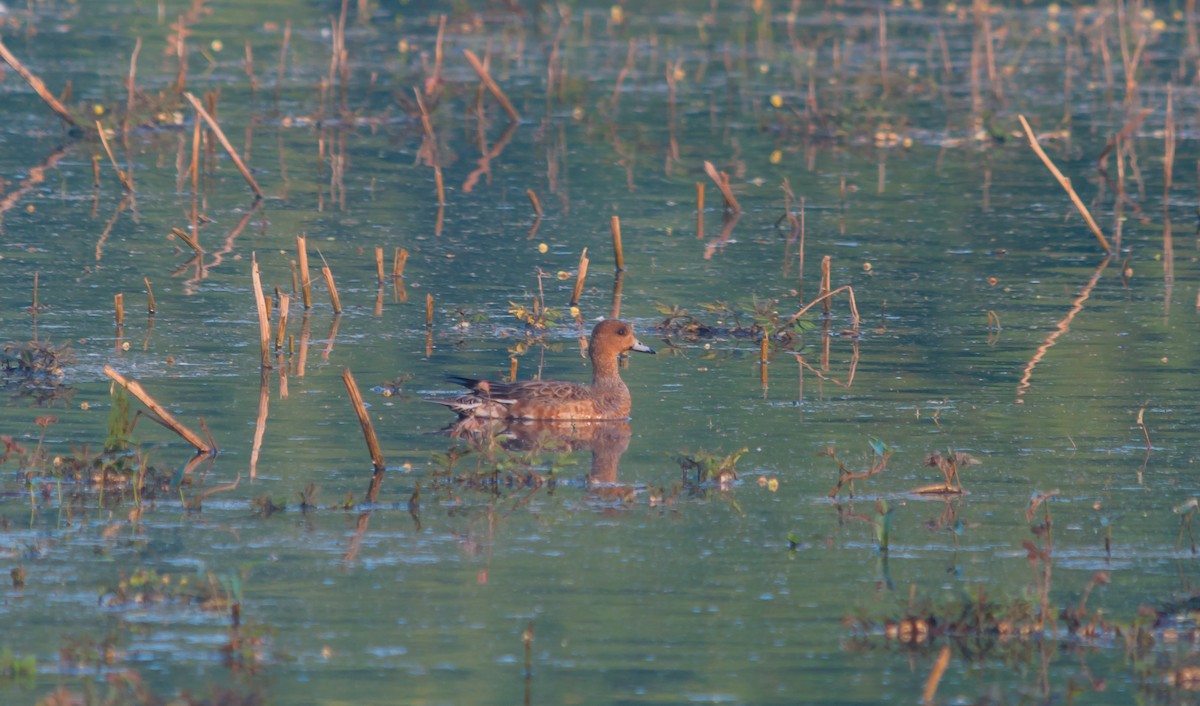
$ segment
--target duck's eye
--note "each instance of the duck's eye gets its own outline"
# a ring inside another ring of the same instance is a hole
[[[617,334],[620,336],[624,336],[628,334],[628,332],[626,328],[623,327],[618,330]]]

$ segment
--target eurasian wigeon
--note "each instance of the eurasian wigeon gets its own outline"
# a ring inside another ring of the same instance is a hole
[[[618,371],[618,356],[628,351],[655,353],[653,349],[640,343],[634,335],[632,326],[622,321],[613,319],[600,322],[593,328],[588,348],[593,371],[592,384],[554,381],[495,382],[452,376],[450,380],[469,388],[470,392],[454,398],[429,400],[448,407],[463,417],[482,417],[500,419],[556,420],[610,420],[628,418],[631,408],[630,394]]]

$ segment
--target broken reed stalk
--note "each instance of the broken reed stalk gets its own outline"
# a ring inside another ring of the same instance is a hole
[[[516,382],[518,369],[518,358],[514,357],[510,357],[510,373],[508,378],[508,382]]]
[[[766,366],[769,362],[769,337],[765,331],[764,331],[760,340],[760,364]]]
[[[185,91],[184,96],[194,108],[197,114],[211,129],[254,193],[257,201],[264,198],[263,192],[236,151],[233,147],[216,121],[193,94]]]
[[[831,291],[831,256],[823,256],[821,263],[821,278],[818,293],[818,297]],[[824,315],[829,316],[831,309],[831,303],[828,297],[823,300],[823,311]]]
[[[205,250],[200,246],[197,240],[184,230],[177,227],[172,227],[172,234],[182,240],[198,254],[205,255]]]
[[[948,645],[942,647],[930,673],[925,683],[921,703],[925,705],[932,705],[940,682],[949,663],[951,655],[951,650]]]
[[[357,385],[349,368],[343,368],[342,377],[356,415],[359,421],[372,461],[374,470],[366,497],[366,503],[373,503],[377,501],[385,470],[385,464],[377,437]]]
[[[398,278],[403,276],[404,271],[409,254],[406,248],[400,247],[396,247],[394,252],[392,276]]]
[[[464,48],[463,52],[468,61],[483,83],[497,100],[513,122],[520,122],[521,117],[507,97],[493,79],[487,69],[472,51]]]
[[[587,273],[589,262],[587,255],[587,248],[584,248],[580,257],[576,282],[569,305],[572,307],[578,306]]]
[[[1081,214],[1094,235],[1106,253],[1111,254],[1112,248],[1102,231],[1072,186],[1070,180],[1055,166],[1053,162],[1041,147],[1026,118],[1022,115],[1017,115],[1032,148],[1069,196],[1077,209]]]
[[[208,443],[198,435],[179,422],[147,393],[137,381],[125,377],[110,366],[105,365],[104,373],[117,384],[121,385],[155,414],[161,422],[202,453],[207,454],[213,454],[217,451],[215,445]]]
[[[274,347],[277,352],[282,350],[288,318],[291,298],[287,294],[279,293],[279,318]]]
[[[426,300],[425,324],[426,328],[432,328],[434,309],[434,299],[432,294],[427,293]]]
[[[35,92],[51,109],[61,119],[73,128],[77,129],[81,128],[69,111],[46,87],[44,82],[21,63],[0,40],[0,57],[9,65],[26,81]]]
[[[298,235],[296,239],[301,278],[301,286],[303,306],[306,310],[311,309],[311,284],[306,243],[306,237],[303,235]]]
[[[129,72],[127,80],[127,102],[126,111],[123,121],[123,132],[127,135],[129,130],[131,117],[134,113],[134,109],[136,92],[135,85],[137,61],[139,56],[142,44],[142,40],[140,36],[137,39],[131,56]]]
[[[837,289],[821,295],[808,304],[803,307],[778,328],[784,329],[792,325],[811,308],[817,304],[831,298],[835,295],[844,291],[847,292],[852,314],[852,323],[854,330],[858,330],[860,319],[852,286],[845,285]]]
[[[527,195],[534,210],[535,214],[539,218],[543,216],[543,210],[537,195],[533,189],[527,189]]]
[[[116,293],[114,296],[115,322],[117,326],[123,326],[124,320],[123,293]]]
[[[251,270],[253,293],[259,326],[260,346],[260,366],[265,369],[270,367],[270,340],[271,336],[269,314],[262,288],[260,270],[255,256],[252,252],[252,266]]]
[[[702,182],[696,182],[697,212],[697,222],[696,227],[697,235],[697,239],[703,239],[704,235],[704,214],[703,216],[705,197],[705,184]]]
[[[1172,186],[1176,144],[1176,130],[1173,105],[1173,84],[1167,83],[1167,95],[1164,137],[1164,208]]]
[[[725,201],[726,208],[735,213],[741,213],[740,205],[733,194],[728,181],[728,175],[723,172],[718,171],[710,161],[704,161],[704,168],[707,175],[715,182]]]
[[[383,250],[382,246],[375,246],[375,259],[377,274],[377,284],[383,285],[385,277]]]
[[[99,155],[93,154],[91,161],[92,165],[93,185],[93,189],[99,189],[100,185],[100,162]]]
[[[97,133],[100,138],[103,147],[121,184],[126,191],[130,192],[134,192],[134,187],[128,174],[119,167],[105,135],[101,122],[98,120],[95,122]]]
[[[322,273],[329,291],[331,305],[335,314],[342,314],[342,309],[339,296],[335,285],[333,276],[330,268],[327,265],[322,267]]]
[[[148,277],[144,277],[144,284],[145,284],[148,297],[148,314],[152,315],[156,313],[156,306],[152,288]]]
[[[610,226],[613,242],[616,270],[619,272],[625,270],[619,216],[611,216]]]

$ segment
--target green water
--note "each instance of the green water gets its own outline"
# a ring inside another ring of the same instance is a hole
[[[131,51],[142,37],[136,84],[151,99],[171,91],[178,64],[167,36],[190,4],[107,6],[48,1],[9,10],[3,41],[58,94],[69,79],[78,110],[103,113],[118,162],[132,173],[136,193],[125,198],[98,140],[74,139],[11,69],[0,84],[0,330],[4,341],[69,344],[73,355],[60,381],[6,374],[0,430],[32,454],[50,414],[32,496],[16,453],[0,468],[0,552],[26,583],[1,590],[2,647],[37,662],[36,676],[0,675],[4,703],[37,703],[56,690],[146,704],[123,685],[137,678],[157,697],[259,696],[269,703],[865,703],[918,701],[942,644],[953,647],[937,696],[941,702],[1186,702],[1191,693],[1166,683],[1196,660],[1187,640],[1131,649],[1108,627],[1099,637],[1027,640],[963,637],[912,645],[886,637],[880,623],[913,602],[986,596],[1010,606],[1037,593],[1026,542],[1044,547],[1026,513],[1034,494],[1054,492],[1049,610],[1078,606],[1098,571],[1109,575],[1086,599],[1091,614],[1128,628],[1140,609],[1190,596],[1196,563],[1180,508],[1196,494],[1196,404],[1195,67],[1182,60],[1197,18],[1127,9],[1129,47],[1145,38],[1136,91],[1126,96],[1115,6],[1053,10],[998,6],[986,29],[968,9],[887,7],[887,86],[882,85],[877,7],[703,2],[502,6],[488,3],[350,3],[345,114],[328,62],[338,3],[208,3],[188,21],[188,91],[221,91],[217,118],[267,196],[259,203],[218,144],[202,157],[198,195],[191,191],[192,113],[181,124],[119,131]],[[622,372],[635,402],[628,433],[609,429],[600,444],[467,455],[447,478],[437,455],[461,443],[440,433],[454,415],[420,398],[452,392],[446,374],[504,377],[516,356],[519,378],[588,379],[578,340],[617,306],[659,356],[635,356]],[[106,365],[137,380],[188,427],[206,426],[221,452],[177,477],[193,450],[175,434],[142,418],[133,435],[164,480],[136,514],[134,499],[86,482],[64,484],[61,504],[50,459],[80,457],[104,446],[111,400]],[[291,293],[297,234],[330,264],[345,311],[335,317],[318,271],[310,312],[292,302],[282,363],[261,375],[250,261],[257,258],[267,293]],[[844,293],[790,348],[773,343],[764,384],[757,339],[732,334],[759,306],[785,320],[817,295],[822,257],[830,257],[832,286],[851,285],[861,319],[856,330]],[[1110,261],[1020,133],[1019,112],[1054,137],[1043,142],[1119,249]],[[341,377],[348,367],[363,390],[388,468],[377,504],[363,505],[372,466]],[[414,93],[432,73],[439,14],[448,13],[441,86],[425,96],[446,186],[441,214]],[[909,492],[942,479],[925,456],[950,448],[982,461],[961,471],[967,494],[947,501]],[[732,484],[684,482],[679,457],[744,450]],[[885,470],[831,501],[839,460],[857,471],[869,466],[872,438],[895,450]],[[463,48],[482,55],[523,119],[512,124],[465,61]],[[728,173],[744,212],[728,232],[705,159]],[[402,286],[376,283],[374,248],[409,250]],[[540,333],[509,312],[540,294],[561,317]],[[673,306],[718,330],[699,339],[657,329]],[[784,215],[783,179],[804,203],[804,264]],[[1168,82],[1178,140],[1172,190],[1162,195]],[[121,600],[117,584],[149,570],[167,589]],[[610,218],[620,216],[626,266],[615,302]],[[566,308],[583,248],[591,262],[576,322]],[[1104,144],[1145,107],[1145,120],[1097,172]],[[193,211],[203,214],[200,260],[170,230],[189,228]],[[226,605],[187,600],[210,587],[241,600],[237,627]],[[887,553],[877,547],[878,499],[894,509]],[[707,184],[702,235],[697,230],[696,182]],[[292,25],[282,81],[277,70],[286,20]],[[112,324],[115,293],[125,295],[125,325]],[[148,318],[144,277],[153,287],[157,313]],[[535,219],[526,191],[537,193],[545,215]],[[40,313],[29,313],[36,273]],[[435,302],[427,339],[425,295]],[[1126,197],[1115,196],[1120,158]],[[264,498],[285,508],[265,518]]]

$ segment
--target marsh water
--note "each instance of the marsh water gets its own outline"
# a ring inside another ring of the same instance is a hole
[[[0,550],[14,580],[0,591],[3,703],[154,703],[181,695],[197,703],[917,703],[932,680],[942,703],[1189,702],[1197,660],[1187,609],[1198,571],[1191,526],[1197,479],[1197,20],[1181,6],[733,2],[592,3],[204,2],[71,3],[48,0],[7,6],[3,43],[69,105],[86,129],[98,119],[134,190],[123,189],[98,138],[72,134],[11,68],[0,83],[0,335],[13,345],[65,346],[60,374],[6,371],[0,433],[11,437],[0,483]],[[596,320],[619,313],[659,355],[633,357],[621,371],[633,395],[632,420],[597,431],[453,438],[444,431],[455,415],[421,398],[454,393],[449,374],[532,379],[589,379],[580,343]],[[135,380],[181,422],[217,443],[219,454],[194,460],[192,445],[143,416],[126,455],[102,459],[115,397],[105,366]],[[214,116],[264,191],[260,201],[206,128],[192,181],[194,113],[179,92],[219,93]],[[262,369],[251,262],[260,265],[265,294],[292,296],[282,352]],[[364,501],[373,466],[342,378],[348,368],[362,391],[387,465],[377,502]],[[1112,245],[1110,258],[1025,138],[1017,115],[1027,118]],[[980,461],[959,469],[964,494],[914,494],[943,476],[925,461],[933,451]],[[312,307],[305,312],[292,285],[298,235],[305,235],[314,275]],[[840,468],[867,472],[874,450],[889,452],[886,468],[831,497]],[[818,296],[824,257],[837,294],[785,331],[778,326]],[[738,455],[735,477],[699,477],[686,461]],[[510,118],[465,58],[478,54],[520,117]],[[888,629],[892,622],[962,621],[928,640]],[[726,173],[742,213],[729,216],[705,162]],[[577,312],[568,306],[583,249],[591,260]],[[615,276],[611,218],[620,217],[625,271]],[[323,259],[334,276],[343,311],[335,315],[319,270]],[[139,41],[131,128],[124,130],[131,58]],[[96,481],[104,462],[126,473],[124,484]],[[128,480],[141,469],[152,478],[135,498]],[[396,248],[408,251],[402,278],[391,276]],[[124,295],[124,325],[114,325],[114,294]],[[196,236],[199,256],[172,229]]]

